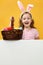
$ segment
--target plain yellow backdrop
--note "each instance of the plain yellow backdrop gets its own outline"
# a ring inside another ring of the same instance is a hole
[[[4,28],[9,26],[10,21],[10,17],[13,16],[14,16],[15,20],[14,27],[17,27],[18,29],[19,25],[19,19],[21,12],[19,8],[18,9],[17,1],[19,0],[0,0],[0,39],[2,39],[1,30]],[[43,0],[20,0],[23,4],[26,9],[28,3],[29,4],[34,4],[34,8],[32,8],[31,13],[35,22],[35,26],[38,30],[39,31],[40,39],[43,39]]]

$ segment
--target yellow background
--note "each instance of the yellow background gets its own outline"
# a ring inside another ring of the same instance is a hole
[[[14,27],[19,27],[19,19],[21,12],[19,8],[18,9],[17,1],[19,0],[0,0],[0,39],[2,39],[1,30],[4,28],[9,26],[10,21],[10,17],[13,16],[14,16],[15,20],[15,22],[14,25],[15,23]],[[38,30],[39,31],[40,39],[43,39],[43,0],[20,0],[23,4],[26,9],[27,4],[32,3],[30,4],[34,4],[34,7],[31,11],[33,18],[35,22],[35,26]]]

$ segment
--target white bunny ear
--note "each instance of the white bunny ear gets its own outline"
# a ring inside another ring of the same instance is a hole
[[[27,11],[31,12],[29,11],[35,6],[31,4],[28,4],[27,9]]]
[[[18,6],[22,12],[25,10],[22,3],[19,1],[17,2]]]

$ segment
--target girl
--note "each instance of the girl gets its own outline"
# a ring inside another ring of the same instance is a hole
[[[32,15],[28,12],[24,12],[21,16],[20,23],[23,29],[23,34],[22,39],[26,40],[33,39],[39,39],[39,34],[37,30],[34,26],[34,20],[32,19]]]
[[[20,25],[23,29],[23,32],[22,39],[27,40],[35,39],[39,39],[39,34],[37,30],[34,26],[34,19],[33,21],[32,16],[30,12],[30,11],[33,6],[34,5],[29,4],[27,7],[27,8],[26,12],[21,2],[19,1],[17,2],[19,7],[22,12],[20,19]]]

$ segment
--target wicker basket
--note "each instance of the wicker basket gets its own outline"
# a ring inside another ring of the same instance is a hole
[[[12,29],[14,30],[6,31],[1,31],[1,33],[4,41],[5,40],[18,40],[22,39],[22,35],[23,31],[18,29]]]

